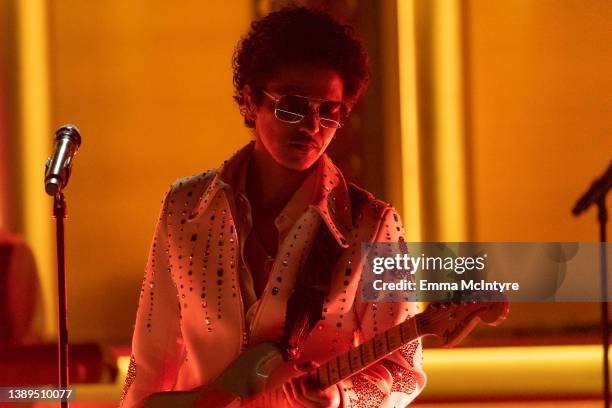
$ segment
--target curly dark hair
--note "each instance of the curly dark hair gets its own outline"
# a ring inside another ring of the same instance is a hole
[[[232,63],[233,71],[234,99],[238,104],[247,127],[254,128],[255,122],[247,117],[245,107],[245,99],[242,92],[245,85],[249,85],[254,90],[254,102],[260,104],[263,97],[261,90],[267,81],[271,79],[281,67],[305,65],[323,67],[335,70],[344,81],[344,100],[351,106],[357,101],[366,88],[370,74],[367,54],[362,43],[355,35],[352,27],[341,23],[328,13],[317,9],[295,6],[290,6],[268,14],[263,19],[253,22],[247,35],[240,40],[234,51]]]

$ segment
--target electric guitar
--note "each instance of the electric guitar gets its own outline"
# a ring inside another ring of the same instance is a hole
[[[352,349],[331,359],[308,374],[295,370],[292,362],[284,362],[278,347],[275,343],[262,343],[244,352],[211,384],[188,391],[175,391],[155,393],[148,398],[145,404],[145,408],[165,408],[169,407],[186,408],[267,408],[288,406],[281,386],[295,376],[306,375],[321,391],[357,373],[398,349],[403,345],[423,336],[432,335],[441,337],[446,347],[453,347],[469,334],[480,321],[490,325],[496,325],[502,322],[508,313],[509,305],[507,301],[495,302],[433,303],[428,306],[425,311],[399,324]]]

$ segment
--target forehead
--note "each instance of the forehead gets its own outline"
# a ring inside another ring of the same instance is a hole
[[[343,97],[343,81],[338,73],[334,70],[328,68],[303,66],[301,67],[284,67],[278,70],[276,74],[267,84],[268,90],[283,94],[293,94],[322,99],[342,101]]]

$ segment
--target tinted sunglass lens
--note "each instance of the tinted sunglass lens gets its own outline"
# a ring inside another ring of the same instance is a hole
[[[275,114],[278,119],[284,122],[291,123],[296,123],[300,121],[303,117],[303,116],[295,113],[278,108],[275,109]]]
[[[290,122],[296,122],[302,119],[308,111],[309,107],[309,103],[307,99],[302,97],[287,95],[288,96],[283,96],[276,102],[276,114],[279,119]]]
[[[319,114],[322,126],[330,128],[336,128],[340,127],[340,124],[346,115],[346,110],[344,105],[340,103],[334,102],[325,102],[320,105],[319,110]]]
[[[296,95],[283,95],[275,102],[275,116],[280,120],[287,123],[298,123],[311,111],[309,98]],[[322,101],[317,108],[320,124],[324,128],[340,128],[342,122],[347,116],[347,109],[346,105],[340,102],[332,101]]]
[[[322,127],[327,128],[338,128],[341,126],[339,122],[335,120],[322,117],[320,117],[319,122]]]
[[[325,102],[320,105],[319,110],[319,115],[331,119],[339,119],[341,115],[341,105],[337,103],[333,102]]]

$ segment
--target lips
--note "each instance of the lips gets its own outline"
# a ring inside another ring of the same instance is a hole
[[[320,148],[319,147],[318,143],[313,139],[309,138],[301,138],[299,139],[295,139],[290,141],[289,144],[290,146],[295,147],[301,150],[316,149]]]

